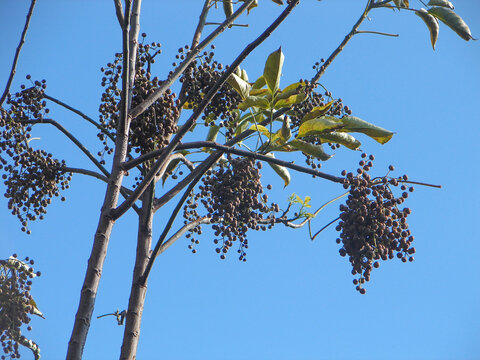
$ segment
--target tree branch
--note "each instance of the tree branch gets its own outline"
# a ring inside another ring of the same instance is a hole
[[[82,112],[57,99],[51,96],[44,93],[43,96],[44,98],[49,100],[69,110],[83,118],[93,125],[98,129],[104,134],[109,137],[112,141],[115,141],[114,137],[101,125],[91,118]]]
[[[25,120],[20,123],[27,124],[50,124],[54,126],[70,139],[97,167],[107,178],[111,175],[110,174],[91,153],[81,142],[60,124],[56,121],[52,119],[44,119],[38,120]]]
[[[309,168],[297,165],[293,163],[279,159],[274,158],[258,153],[240,149],[210,141],[196,141],[177,145],[176,150],[182,150],[196,148],[201,148],[205,147],[220,150],[224,153],[229,153],[275,164],[301,172],[313,175],[328,180],[339,183],[343,182],[343,178],[335,176]],[[143,156],[142,162],[157,156],[163,152],[162,150],[157,150],[157,151],[149,153]],[[127,170],[138,165],[139,157],[124,164],[124,169]]]
[[[36,0],[32,0],[30,6],[28,13],[27,13],[25,25],[23,30],[19,44],[17,47],[9,77],[5,88],[3,93],[0,99],[0,107],[1,107],[7,96],[9,92],[12,81],[16,72],[16,68],[21,49],[22,49],[30,22],[33,12]]]
[[[202,32],[205,25],[206,20],[208,12],[210,8],[210,1],[212,0],[205,0],[205,2],[201,13],[199,17],[199,21],[192,40],[191,47],[192,49],[196,47],[199,44]]]
[[[238,65],[259,45],[277,28],[290,13],[300,0],[296,0],[291,2],[279,16],[262,34],[245,48],[238,57],[234,60],[230,66],[213,86],[191,116],[164,150],[158,159],[144,179],[135,190],[133,194],[111,213],[112,218],[116,219],[126,212],[131,205],[140,197],[143,192],[153,179],[162,165],[174,150],[183,137],[195,123],[198,118],[202,113],[220,88]],[[248,1],[243,4],[250,4]]]
[[[164,252],[167,248],[168,248],[176,241],[180,238],[181,238],[183,234],[199,225],[204,224],[210,224],[211,222],[209,217],[202,217],[200,218],[195,220],[185,225],[181,228],[173,235],[166,241],[161,245],[157,254],[157,256]]]
[[[350,32],[346,35],[344,39],[336,49],[332,53],[319,69],[315,76],[311,80],[312,83],[317,83],[318,81],[325,72],[328,67],[333,61],[339,53],[343,50],[345,46],[356,33],[358,28],[361,24],[367,17],[368,13],[371,8],[371,0],[367,0],[367,5],[365,9],[360,17],[355,24]]]
[[[130,116],[132,119],[137,117],[149,108],[153,103],[159,99],[162,95],[184,71],[197,56],[203,48],[207,45],[230,25],[232,24],[234,20],[240,16],[241,14],[254,0],[246,0],[243,4],[230,18],[225,21],[195,48],[191,50],[184,60],[153,93],[142,102],[130,111]]]
[[[116,14],[120,27],[123,28],[124,24],[124,18],[122,2],[121,0],[114,0],[115,10],[116,10]]]

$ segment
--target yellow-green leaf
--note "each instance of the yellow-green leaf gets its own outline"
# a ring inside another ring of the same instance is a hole
[[[427,5],[430,6],[438,6],[445,7],[449,8],[453,10],[454,8],[453,4],[450,1],[446,0],[430,0]]]
[[[297,94],[289,96],[288,98],[284,98],[280,99],[275,102],[274,107],[276,109],[280,109],[285,107],[289,107],[296,104],[303,102],[307,97],[307,95],[303,93],[299,94]]]
[[[330,116],[322,116],[322,117],[309,120],[304,122],[300,125],[297,137],[298,138],[320,134],[322,134],[333,130],[342,128],[344,126],[340,119]]]
[[[334,102],[334,100],[333,100],[322,106],[315,107],[308,113],[303,117],[302,122],[316,118],[318,118],[326,114]]]
[[[268,163],[277,174],[281,177],[284,182],[284,187],[288,186],[291,180],[290,174],[287,168],[284,167],[279,165],[268,162]],[[274,154],[272,153],[265,154],[270,157],[275,158]]]
[[[330,132],[330,133],[318,135],[316,136],[324,143],[326,142],[339,144],[344,146],[352,150],[357,150],[361,146],[361,142],[356,139],[351,135],[347,133],[337,132]]]
[[[267,59],[265,66],[263,75],[268,88],[273,96],[279,88],[281,74],[284,60],[284,56],[282,52],[280,47],[279,49],[271,53]]]
[[[45,318],[42,312],[39,310],[37,305],[33,298],[30,298],[29,303],[30,307],[31,305],[31,310],[30,312],[34,315],[36,315],[42,317],[44,320]]]
[[[269,91],[269,90],[265,88],[260,89],[256,89],[252,88],[249,95],[251,96],[255,96],[264,95],[270,92]]]
[[[445,7],[436,6],[429,9],[428,10],[429,13],[437,18],[448,26],[454,31],[462,38],[467,41],[473,39],[470,30],[468,26],[461,17],[457,15],[454,11],[450,9]]]
[[[352,116],[346,116],[340,119],[344,126],[343,128],[338,131],[343,132],[357,132],[365,134],[382,144],[388,142],[392,137],[394,133],[385,129],[372,124],[365,121],[359,118]]]
[[[270,105],[269,101],[264,97],[254,96],[248,96],[243,102],[238,105],[238,108],[243,111],[244,111],[251,107],[257,107],[263,109],[269,109]]]
[[[319,145],[308,143],[304,141],[296,139],[290,142],[289,145],[301,151],[306,154],[313,156],[323,161],[325,161],[331,158],[333,156],[328,154],[323,150],[323,147],[320,143]]]
[[[252,86],[252,89],[260,89],[266,85],[265,79],[263,75],[259,77]]]
[[[273,2],[279,5],[283,5],[283,1],[281,0],[272,0]]]
[[[266,127],[262,125],[254,124],[248,129],[250,130],[257,131],[263,134],[269,138],[273,138],[274,137]]]
[[[242,69],[241,74],[241,76],[240,76],[244,81],[248,82],[248,77],[247,73],[245,69]]]
[[[239,76],[233,73],[227,78],[227,83],[231,86],[239,93],[243,100],[244,100],[249,96],[250,88],[251,90],[251,85],[246,81]]]
[[[424,21],[428,28],[430,32],[431,43],[434,50],[435,50],[435,45],[438,38],[439,31],[439,27],[438,20],[433,16],[428,13],[425,9],[421,8],[421,9],[415,12],[415,14],[421,18]]]
[[[289,117],[287,116],[286,115],[283,119],[282,128],[281,126],[280,133],[281,139],[285,142],[289,140],[291,136],[290,121]]]

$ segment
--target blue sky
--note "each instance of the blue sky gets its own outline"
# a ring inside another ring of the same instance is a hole
[[[399,33],[398,39],[361,33],[351,41],[322,78],[321,83],[350,107],[355,115],[397,133],[385,146],[359,135],[363,150],[377,157],[372,173],[383,175],[391,162],[400,174],[407,173],[411,179],[443,185],[441,190],[417,186],[406,205],[414,210],[408,221],[415,237],[416,261],[407,265],[395,260],[386,262],[373,273],[365,297],[355,292],[348,260],[339,256],[334,227],[325,231],[312,243],[306,229],[295,230],[278,227],[271,232],[250,233],[248,261],[242,264],[232,257],[222,262],[214,251],[212,234],[207,230],[195,255],[188,252],[186,239],[180,240],[158,259],[150,278],[138,355],[139,359],[479,359],[478,335],[480,331],[478,247],[479,189],[479,145],[480,51],[479,42],[466,42],[441,23],[436,51],[432,50],[426,26],[413,12],[377,9],[360,29]],[[33,294],[46,319],[34,319],[31,336],[40,345],[44,359],[64,359],[106,185],[77,174],[66,194],[67,202],[53,201],[43,222],[31,225],[32,235],[24,236],[16,219],[7,212],[5,198],[0,209],[0,259],[15,253],[34,258],[43,275],[34,284]],[[48,1],[38,1],[11,89],[16,91],[27,75],[48,81],[47,92],[97,119],[101,91],[99,70],[121,49],[121,33],[114,12],[113,1]],[[271,38],[264,42],[242,65],[253,79],[261,75],[266,56],[281,45],[285,56],[283,85],[313,76],[312,63],[328,56],[347,34],[362,11],[365,1],[304,0]],[[146,1],[142,3],[141,28],[150,40],[162,43],[163,54],[154,68],[159,78],[167,76],[178,48],[190,42],[203,1]],[[127,307],[135,251],[136,217],[130,212],[115,224],[93,317]],[[249,28],[233,27],[215,41],[217,59],[228,65],[243,46],[253,40],[283,9],[269,1],[261,1],[259,6],[238,22],[250,24]],[[0,83],[3,90],[28,9],[28,1],[0,1],[0,33],[3,39],[0,63]],[[320,205],[343,192],[340,186],[304,175],[294,176],[290,185],[282,191],[282,181],[267,170],[261,180],[274,186],[272,194],[281,205],[293,193],[311,196],[313,205]],[[118,357],[123,331],[112,318],[93,319],[83,358],[88,359],[113,359]],[[74,167],[91,166],[69,142],[49,128],[37,128],[40,144]],[[100,147],[95,131],[76,116],[51,105],[52,115],[96,152]],[[480,2],[468,0],[455,0],[456,11],[470,26],[473,36],[480,37]],[[360,154],[342,148],[321,170],[338,175],[342,169],[356,169]],[[337,216],[339,203],[333,204],[312,223],[316,230]],[[154,239],[158,237],[170,208],[166,206],[154,219]],[[223,20],[221,8],[212,12],[209,22]],[[422,7],[417,1],[411,0],[411,7]]]

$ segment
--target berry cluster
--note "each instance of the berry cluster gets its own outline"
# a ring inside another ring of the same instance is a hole
[[[41,276],[40,272],[34,273],[32,266],[35,262],[26,257],[25,261],[17,260],[15,253],[9,260],[0,260],[0,341],[5,355],[2,355],[1,359],[10,358],[20,358],[19,349],[19,345],[25,345],[31,348],[34,352],[38,352],[38,347],[33,341],[29,340],[21,334],[21,326],[24,324],[29,324],[31,320],[30,315],[35,314],[42,316],[36,307],[30,292],[32,283],[32,278],[36,276]],[[26,330],[30,331],[32,329],[29,325]]]
[[[170,136],[177,131],[176,121],[179,115],[179,111],[175,93],[168,89],[160,98],[141,115],[132,120],[129,139],[129,151],[143,154],[168,145]],[[122,67],[122,54],[117,53],[113,63],[108,63],[106,67],[101,69],[104,74],[102,84],[105,88],[99,109],[100,115],[100,123],[112,136],[115,132],[119,117],[121,87],[120,82]],[[132,108],[144,101],[148,96],[152,94],[161,83],[159,79],[151,75],[151,66],[155,61],[155,56],[161,53],[160,44],[156,43],[149,44],[139,44],[136,65],[136,73],[134,81],[132,101]],[[102,158],[105,153],[110,154],[114,151],[107,141],[107,136],[101,132],[97,135],[103,143],[104,149],[98,153]]]
[[[363,159],[359,162],[360,166],[357,170],[357,174],[342,172],[345,177],[344,187],[350,190],[346,203],[340,206],[340,221],[336,228],[340,235],[336,242],[343,245],[339,251],[341,256],[348,256],[353,268],[352,275],[360,275],[353,282],[360,293],[364,295],[366,291],[362,285],[370,279],[372,269],[380,266],[379,260],[393,259],[395,256],[405,262],[414,260],[415,247],[410,247],[414,239],[409,229],[406,220],[411,211],[408,207],[400,210],[399,206],[408,198],[407,187],[404,182],[408,181],[408,177],[404,175],[398,178],[392,178],[387,176],[371,179],[368,172],[372,166],[373,155],[362,154]],[[402,194],[396,198],[391,188],[401,186]],[[390,165],[388,170],[393,171],[394,167]],[[415,189],[411,186],[408,191],[411,192]]]
[[[297,131],[302,122],[304,116],[315,108],[325,106],[328,102],[327,98],[331,98],[332,94],[328,91],[323,94],[314,91],[315,85],[306,80],[300,80],[301,83],[305,85],[305,91],[308,97],[304,101],[298,104],[295,104],[289,112],[291,121],[291,125],[290,125],[292,132]],[[325,115],[340,117],[353,114],[349,107],[343,105],[343,100],[340,98],[335,100],[328,110]],[[313,169],[317,169],[321,167],[321,161],[315,162],[315,158],[309,155],[306,155],[306,164],[310,166]],[[317,145],[321,145],[324,141],[315,136],[302,139],[308,142]],[[333,151],[337,149],[341,146],[339,144],[327,143]]]
[[[38,218],[43,220],[47,205],[51,203],[51,198],[60,195],[60,191],[68,188],[71,175],[63,170],[66,161],[54,159],[52,155],[43,150],[33,149],[30,145],[32,125],[43,121],[45,115],[49,112],[43,99],[43,93],[46,86],[45,81],[35,81],[33,87],[26,89],[25,85],[20,86],[23,90],[7,98],[7,103],[9,107],[1,112],[0,123],[0,169],[4,171],[2,178],[6,187],[5,197],[8,198],[8,208],[20,221],[22,225],[21,230],[29,234],[28,221],[33,221]]]
[[[193,109],[202,101],[204,96],[221,76],[224,70],[223,65],[213,60],[214,52],[205,52],[194,61],[186,70],[180,80],[183,84],[186,106]],[[202,118],[206,126],[214,125],[216,120],[220,117],[219,127],[226,127],[227,137],[231,137],[234,133],[236,117],[232,110],[235,109],[242,100],[240,96],[231,86],[224,84],[219,90],[205,110]],[[180,59],[189,50],[187,45],[179,49]],[[212,44],[212,51],[214,47]]]
[[[215,235],[214,243],[218,245],[216,252],[220,254],[221,259],[225,259],[228,252],[238,239],[239,245],[239,260],[246,261],[246,255],[245,251],[248,247],[247,233],[248,229],[259,230],[265,230],[272,227],[275,222],[274,213],[279,211],[278,205],[274,203],[268,204],[268,195],[264,194],[260,178],[261,163],[255,164],[253,160],[244,158],[233,158],[229,156],[228,161],[215,170],[210,170],[202,180],[203,184],[199,186],[200,193],[188,202],[184,209],[184,217],[190,221],[198,216],[196,209],[200,200],[210,217]],[[199,241],[192,239],[191,248]]]

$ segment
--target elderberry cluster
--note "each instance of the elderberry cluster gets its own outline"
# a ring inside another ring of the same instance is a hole
[[[180,116],[175,94],[169,88],[158,100],[143,113],[131,121],[128,151],[144,154],[158,148],[168,145],[170,136],[177,131],[176,120]],[[122,71],[122,54],[116,53],[114,61],[101,69],[104,75],[101,84],[105,89],[102,95],[101,102],[99,109],[101,126],[113,136],[119,119],[120,111],[120,98],[121,90],[120,79]],[[132,108],[141,103],[161,85],[162,81],[151,75],[151,66],[155,61],[155,57],[161,53],[160,44],[154,42],[150,44],[139,44],[138,48],[136,66],[136,73],[133,86]],[[105,153],[110,154],[114,151],[107,141],[107,136],[104,132],[100,132],[97,137],[103,142],[104,148],[97,154],[102,157]]]
[[[359,162],[360,166],[357,170],[357,174],[342,172],[345,177],[344,187],[351,190],[345,204],[340,205],[340,221],[335,229],[340,232],[337,243],[342,245],[339,251],[341,256],[347,256],[352,266],[352,274],[359,276],[353,282],[359,292],[364,295],[366,291],[362,285],[370,279],[372,268],[378,268],[381,260],[393,259],[395,256],[405,262],[414,260],[415,248],[411,246],[414,239],[408,227],[407,218],[412,211],[408,208],[400,208],[408,196],[407,187],[405,183],[408,179],[407,175],[397,178],[387,176],[371,179],[368,173],[373,164],[373,155],[362,154],[363,159]],[[403,192],[399,197],[395,196],[391,188],[400,186]],[[390,165],[388,170],[393,171],[394,167]],[[411,192],[415,189],[411,186],[408,191]]]
[[[45,116],[49,111],[46,107],[46,103],[43,96],[46,85],[45,80],[34,82],[34,86],[27,89],[25,85],[20,86],[23,90],[13,95],[9,95],[7,99],[7,109],[1,109],[0,126],[0,168],[3,172],[2,176],[6,189],[4,196],[8,199],[8,208],[20,221],[22,225],[21,230],[29,234],[28,222],[43,218],[47,207],[54,196],[60,196],[60,190],[68,189],[72,174],[64,172],[65,161],[53,158],[52,154],[40,149],[33,149],[29,143],[32,139],[31,132],[33,125],[45,121]],[[62,201],[66,199],[62,196]]]
[[[214,55],[214,51],[206,52],[206,51],[188,66],[180,80],[184,87],[185,101],[186,106],[193,109],[200,104],[203,98],[222,75],[224,70],[224,66],[213,59]],[[226,128],[227,137],[232,137],[235,127],[236,117],[232,110],[235,109],[242,100],[240,96],[231,86],[224,84],[219,90],[206,108],[202,117],[206,126],[214,125],[216,120],[220,118],[218,126]],[[179,49],[179,54],[180,58],[184,57],[190,47],[186,46]],[[214,47],[212,44],[211,48],[213,51]]]
[[[306,80],[301,79],[300,83],[304,84],[307,97],[303,102],[293,105],[291,110],[289,111],[291,123],[290,125],[292,132],[297,131],[302,122],[304,116],[315,108],[324,106],[329,102],[328,100],[333,95],[328,91],[322,94],[315,91],[316,85]],[[340,117],[347,115],[351,115],[352,113],[351,109],[347,106],[343,106],[343,100],[340,98],[335,100],[328,110],[325,115]],[[317,169],[321,167],[321,161],[316,162],[316,158],[310,155],[306,155],[305,163],[313,169]],[[315,136],[302,139],[308,142],[317,145],[321,145],[324,141]],[[326,143],[333,150],[339,149],[340,145],[332,143]]]
[[[27,258],[23,261],[18,260],[15,253],[10,259],[4,260],[0,260],[0,341],[5,355],[2,355],[1,359],[10,358],[20,358],[19,349],[19,345],[25,345],[38,352],[38,347],[33,341],[29,340],[21,334],[21,329],[22,325],[30,323],[31,319],[30,315],[34,313],[41,316],[37,309],[30,293],[32,284],[32,279],[36,276],[41,276],[40,272],[35,273],[32,267],[34,261]],[[30,325],[27,328],[28,332],[32,329]]]
[[[268,204],[268,195],[263,193],[263,187],[260,180],[260,171],[262,164],[246,158],[233,158],[229,156],[228,161],[217,169],[208,171],[202,180],[203,184],[199,186],[200,192],[189,201],[184,209],[184,217],[190,221],[198,216],[197,210],[198,200],[203,204],[211,221],[215,236],[216,252],[220,254],[220,259],[225,259],[230,248],[238,241],[238,247],[239,260],[246,261],[246,250],[248,246],[247,233],[248,229],[259,230],[265,230],[272,227],[275,222],[274,214],[280,210],[277,203]],[[190,248],[199,241],[193,239]]]

